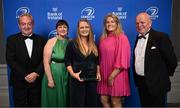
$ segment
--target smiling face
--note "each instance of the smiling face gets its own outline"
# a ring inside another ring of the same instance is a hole
[[[112,32],[116,31],[117,27],[117,24],[115,20],[111,17],[107,17],[105,24],[105,27],[108,32]]]
[[[136,29],[139,33],[144,35],[147,31],[148,32],[149,29],[151,28],[152,22],[148,14],[146,13],[142,13],[138,14],[138,16],[136,18]]]
[[[68,31],[68,27],[64,24],[62,25],[57,26],[56,31],[57,31],[57,35],[61,35],[59,36],[64,37],[67,35]]]
[[[87,22],[83,21],[82,21],[80,22],[79,23],[79,28],[78,26],[79,33],[81,37],[88,37],[90,32],[90,26]]]
[[[19,28],[21,31],[23,35],[28,35],[32,34],[33,30],[33,27],[34,25],[32,17],[28,16],[21,16],[19,20]]]

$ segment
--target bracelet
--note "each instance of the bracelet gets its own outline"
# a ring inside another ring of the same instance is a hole
[[[49,83],[53,83],[55,81],[52,80],[50,81],[47,82]]]

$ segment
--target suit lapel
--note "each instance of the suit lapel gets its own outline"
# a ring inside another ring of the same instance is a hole
[[[133,50],[134,54],[135,54],[135,49],[137,45],[138,40],[138,36],[137,34],[136,38]],[[134,55],[134,56],[135,56],[136,55]],[[135,57],[134,58],[135,60]]]
[[[147,64],[149,59],[152,58],[148,56],[150,56],[151,48],[152,47],[154,43],[153,30],[151,29],[149,33],[149,35],[146,47],[145,54],[145,60],[144,58],[145,62],[144,60],[145,65],[144,63],[145,67],[145,73],[146,71],[146,66],[148,66],[148,64]]]
[[[25,41],[22,37],[20,38],[19,39],[19,46],[20,44],[19,50],[22,50],[25,58],[28,57],[29,58],[28,50],[27,49]]]
[[[145,54],[145,55],[149,55],[149,51],[150,52],[153,41],[152,33],[150,31],[149,36],[146,47]]]
[[[134,49],[134,51],[137,45],[138,39],[138,34],[136,37]]]
[[[36,47],[38,43],[37,40],[37,38],[33,35],[32,34],[33,38],[33,44],[31,57],[30,59],[33,59],[35,56],[35,54],[38,49]]]
[[[149,36],[146,47],[145,55],[149,55],[149,54],[151,50],[151,48],[154,44],[154,39],[153,35],[154,31],[151,29],[149,33]]]

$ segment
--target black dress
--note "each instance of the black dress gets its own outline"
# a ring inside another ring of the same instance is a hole
[[[70,83],[69,81],[70,86],[69,90],[70,94],[70,106],[72,107],[83,106],[85,107],[98,106],[98,96],[96,90],[97,81],[92,78],[89,79],[91,80],[85,80],[84,82],[80,82],[76,79],[71,76],[70,79]],[[77,44],[75,41],[71,41],[67,46],[65,56],[65,63],[66,67],[71,65],[74,72],[76,73],[82,71],[81,75],[80,73],[80,78],[84,78],[84,76],[89,75],[96,75],[98,62],[98,57],[96,57],[92,52],[90,55],[86,56],[83,55],[80,51],[77,46]]]

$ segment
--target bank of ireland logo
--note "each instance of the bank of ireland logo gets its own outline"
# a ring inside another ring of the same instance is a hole
[[[87,18],[89,20],[93,20],[91,19],[95,18],[95,14],[94,16],[95,11],[93,7],[88,7],[84,8],[81,12],[81,18]]]
[[[52,38],[53,37],[57,34],[56,30],[52,30],[48,35],[48,38]]]
[[[157,7],[156,6],[153,6],[149,7],[147,10],[146,8],[146,13],[148,13],[149,14],[151,19],[154,20],[158,18],[158,11],[159,11]]]
[[[53,7],[52,10],[48,11],[47,14],[47,19],[50,20],[58,20],[63,18],[63,12],[62,11],[60,12],[57,7]]]
[[[29,13],[30,13],[30,9],[27,7],[21,7],[17,9],[16,12],[16,18],[19,18],[22,14]]]
[[[116,8],[118,9],[112,12],[112,13],[118,17],[118,18],[122,20],[126,20],[128,12],[122,7],[120,6]]]

